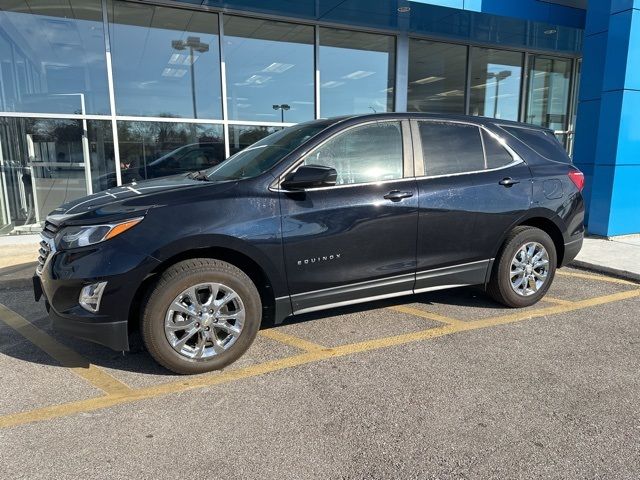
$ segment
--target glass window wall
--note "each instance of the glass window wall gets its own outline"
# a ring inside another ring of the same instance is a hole
[[[81,120],[29,118],[0,118],[0,176],[4,207],[3,224],[0,228],[9,226],[24,231],[39,230],[39,224],[49,213],[60,205],[87,194],[85,151],[87,151],[94,185],[99,189],[101,176],[114,171],[113,154],[113,143],[111,137],[111,121],[89,120],[85,123]]]
[[[223,125],[164,122],[127,121],[118,121],[118,131],[122,184],[205,169],[216,165],[225,159],[223,132]],[[111,181],[115,187],[115,178]]]
[[[395,38],[390,36],[327,28],[320,28],[319,38],[320,74],[320,96],[321,102],[320,115],[325,118],[348,114],[384,112],[393,111],[395,76]]]
[[[227,78],[227,88],[229,119],[268,122],[299,122],[314,119],[314,30],[312,26],[291,24],[283,22],[230,16],[224,15],[224,47]]]
[[[218,20],[218,14],[124,2],[114,1],[109,3],[109,31],[111,43],[115,95],[118,115],[133,116],[180,117],[214,119],[222,118]]]
[[[467,47],[462,45],[448,44],[415,39],[410,39],[409,50],[408,97],[408,111],[430,113],[465,113],[465,87],[466,79]]]
[[[37,231],[45,216],[61,203],[117,185],[116,167],[120,166],[123,183],[207,168],[225,159],[224,128],[228,128],[228,152],[235,153],[286,125],[314,119],[317,107],[322,117],[393,110],[395,97],[396,36],[224,14],[136,2],[106,0],[112,59],[116,112],[110,112],[102,0],[0,0],[0,235],[16,230]],[[468,113],[513,120],[518,118],[562,132],[574,124],[569,117],[573,60],[547,55],[528,55],[529,79],[520,91],[524,53],[417,39],[409,39],[408,111],[447,113]],[[225,54],[228,116],[223,119],[220,50]],[[111,113],[116,115],[120,164],[116,164]],[[36,117],[79,115],[75,118],[31,118],[23,112],[32,112]],[[220,14],[224,19],[224,32],[219,32]],[[314,103],[317,88],[320,105]],[[318,84],[315,79],[316,66],[319,72]]]
[[[232,155],[240,151],[267,136],[281,129],[281,127],[245,125],[229,125],[229,134],[230,154]]]
[[[23,0],[0,1],[0,110],[8,112],[22,112],[70,114],[110,114],[105,53],[105,43],[100,0],[39,0],[35,2]]]
[[[527,99],[526,122],[559,131],[563,131],[567,129],[568,109],[570,92],[571,60],[544,56],[532,56],[530,60],[529,83],[529,90]]]
[[[505,51],[471,47],[471,54],[470,114],[509,120],[518,120],[520,100],[520,90],[522,70],[523,54],[518,52]]]

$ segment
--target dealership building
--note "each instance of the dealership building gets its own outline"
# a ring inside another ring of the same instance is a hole
[[[38,232],[47,213],[66,201],[135,180],[207,168],[281,127],[318,118],[364,113],[399,111],[480,115],[530,123],[552,129],[586,177],[587,222],[589,233],[606,236],[640,233],[640,200],[632,194],[640,183],[640,75],[635,75],[640,57],[640,0],[177,0],[173,1],[85,0],[0,0],[0,235]]]

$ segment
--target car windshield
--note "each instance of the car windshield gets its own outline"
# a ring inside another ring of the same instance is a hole
[[[221,164],[205,171],[205,173],[209,180],[234,180],[255,177],[267,171],[293,150],[328,127],[333,122],[313,122],[289,127],[272,134],[232,156]]]

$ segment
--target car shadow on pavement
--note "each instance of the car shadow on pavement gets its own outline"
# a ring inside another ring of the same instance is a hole
[[[134,331],[130,337],[130,352],[117,352],[96,344],[64,335],[52,330],[47,316],[39,312],[38,315],[30,315],[28,320],[35,326],[43,331],[58,343],[78,354],[68,357],[64,367],[88,368],[90,364],[105,368],[141,374],[166,376],[174,374],[157,364],[145,349],[140,334]],[[508,309],[490,299],[480,287],[465,287],[451,290],[432,292],[346,306],[290,317],[281,325],[292,325],[329,317],[336,317],[404,305],[424,305],[426,310],[431,305],[438,305],[441,309],[456,308]],[[9,356],[27,362],[45,365],[60,366],[60,362],[44,352],[36,345],[15,333],[8,335],[0,334],[0,354]],[[268,318],[263,321],[261,329],[278,328]]]
[[[15,288],[31,285],[31,278],[35,271],[38,262],[28,262],[15,265],[5,266],[0,268],[0,288]]]
[[[41,330],[54,341],[55,356],[64,358],[64,368],[88,368],[90,364],[101,367],[152,375],[168,375],[172,373],[158,365],[145,350],[139,334],[133,333],[130,338],[130,352],[117,352],[103,346],[72,337],[68,337],[51,329],[49,320],[47,316],[39,316],[35,318],[28,318],[29,322]],[[6,355],[22,361],[43,365],[56,366],[61,366],[61,362],[45,352],[37,345],[0,323],[0,355]],[[66,353],[71,349],[71,354]]]

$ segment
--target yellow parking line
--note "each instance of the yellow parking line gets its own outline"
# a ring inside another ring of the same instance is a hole
[[[128,393],[132,389],[123,383],[95,365],[90,364],[88,360],[69,348],[61,344],[44,332],[33,325],[27,320],[0,303],[0,320],[16,331],[59,363],[87,381],[92,385],[108,394]]]
[[[432,312],[408,306],[404,305],[399,305],[397,306],[388,307],[388,308],[395,311],[421,317],[443,323],[450,325],[458,325],[466,322],[453,318],[445,316]]]
[[[639,285],[633,282],[613,277],[608,276],[591,274],[585,273],[572,272],[568,272],[561,270],[557,270],[556,272],[558,275],[584,279],[593,280],[632,286],[636,287]]]
[[[566,300],[548,296],[549,295],[545,295],[542,300],[547,302],[556,304],[561,305],[570,305],[574,303],[573,301]]]
[[[264,337],[306,351],[314,351],[326,349],[324,346],[281,332],[273,328],[266,330],[262,330],[258,333]]]
[[[141,400],[230,382],[253,377],[323,360],[416,342],[461,332],[508,324],[543,316],[559,314],[633,298],[640,297],[640,288],[575,302],[570,305],[559,305],[526,312],[518,312],[471,322],[461,322],[455,325],[446,325],[417,332],[354,343],[346,345],[307,352],[302,354],[230,371],[218,372],[213,374],[187,378],[174,382],[134,390],[124,393],[111,395],[46,407],[0,417],[0,428],[4,428],[39,421],[67,416],[82,412],[87,412]]]

